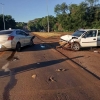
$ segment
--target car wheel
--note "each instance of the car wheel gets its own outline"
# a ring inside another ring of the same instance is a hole
[[[16,48],[17,52],[20,52],[21,50],[21,44],[19,43],[17,43]]]
[[[71,44],[71,49],[76,51],[80,50],[80,44],[76,42]]]

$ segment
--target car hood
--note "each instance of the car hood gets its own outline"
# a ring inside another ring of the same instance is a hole
[[[60,39],[67,41],[72,40],[70,39],[76,38],[77,39],[79,37],[70,35],[63,35],[65,36],[61,36]]]

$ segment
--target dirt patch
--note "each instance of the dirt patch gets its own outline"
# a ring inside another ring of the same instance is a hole
[[[43,38],[47,39],[50,38],[48,39],[54,38],[58,38],[63,35],[72,34],[74,32],[49,32],[51,33],[45,32],[34,32],[30,33],[33,34],[37,36],[39,36]]]

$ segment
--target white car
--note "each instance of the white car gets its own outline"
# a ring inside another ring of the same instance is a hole
[[[27,45],[32,45],[33,43],[34,45],[33,40],[35,36],[30,36],[29,34],[22,30],[18,29],[13,29],[9,30],[4,30],[0,31],[0,51],[5,50],[12,49],[16,49],[18,51],[22,50],[21,49],[21,47],[23,47]]]
[[[61,37],[60,36],[60,41],[59,42],[60,46],[64,47],[65,46],[67,45],[69,47],[73,50],[78,51],[76,50],[80,50],[80,48],[85,47],[93,47],[100,46],[100,29],[81,29],[75,32],[71,35],[65,35]]]

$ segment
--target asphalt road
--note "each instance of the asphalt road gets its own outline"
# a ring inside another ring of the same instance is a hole
[[[0,53],[0,100],[100,100],[100,80],[99,80],[95,77],[81,68],[70,63],[68,63],[68,58],[67,58],[49,46],[44,43],[40,40],[36,38],[35,39],[35,46],[28,46],[22,49],[22,52],[9,51],[1,52]]]

